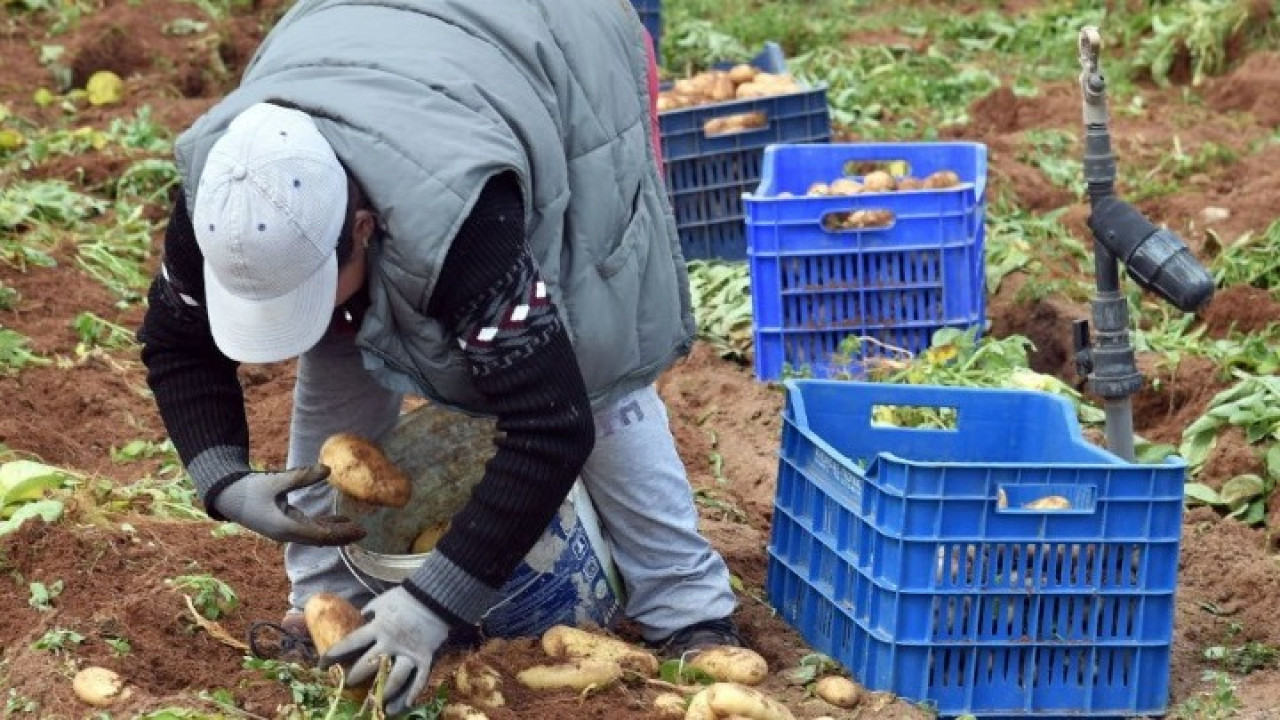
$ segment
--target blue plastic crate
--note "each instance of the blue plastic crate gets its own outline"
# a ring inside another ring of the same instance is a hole
[[[1130,464],[1083,440],[1069,401],[1049,393],[812,380],[788,380],[777,490],[768,555],[767,590],[771,604],[816,649],[837,659],[866,687],[930,705],[947,717],[969,713],[982,717],[1125,717],[1163,713],[1167,707],[1186,463],[1175,457],[1154,465]],[[900,428],[873,423],[879,405],[953,409],[953,429]],[[1055,494],[1070,501],[1067,509],[1032,509],[1026,504]]]
[[[662,13],[662,0],[632,0],[632,4],[646,29],[652,37],[654,47],[659,63],[661,62],[661,44],[663,28]]]
[[[935,331],[944,327],[983,329],[986,308],[984,262],[987,154],[984,144],[965,142],[904,143],[778,144],[764,151],[761,184],[744,198],[754,320],[756,375],[763,380],[779,379],[789,365],[796,372],[806,367],[813,377],[823,378],[846,372],[857,378],[867,357],[896,354],[892,347],[915,353],[927,348]],[[885,163],[893,161],[906,162],[909,174],[922,178],[942,169],[956,172],[962,183],[954,188],[866,193],[847,197],[805,197],[814,182],[830,183],[858,163]],[[823,223],[829,215],[860,210],[888,210],[894,220],[890,226],[855,230],[833,230]],[[835,357],[850,336],[871,338],[847,367]]]
[[[756,187],[762,176],[762,156],[768,144],[829,142],[831,133],[826,85],[817,85],[789,94],[714,103],[660,113],[659,121],[667,183],[686,259],[746,260],[746,245],[743,224],[742,195]],[[709,121],[752,112],[762,112],[767,122],[761,127],[743,132],[709,135],[703,129]],[[786,59],[779,45],[769,42],[751,64],[769,73],[787,73]],[[717,67],[732,67],[729,62]]]

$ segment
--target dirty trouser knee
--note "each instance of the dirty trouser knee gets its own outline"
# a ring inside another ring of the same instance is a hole
[[[659,641],[677,630],[697,622],[722,618],[732,613],[736,605],[725,562],[697,530],[698,517],[686,471],[676,449],[665,406],[652,385],[623,397],[614,406],[596,414],[596,444],[581,476],[610,540],[613,557],[627,594],[626,615],[638,624],[646,641]]]
[[[295,388],[288,460],[289,467],[313,464],[318,460],[320,447],[329,436],[339,432],[348,432],[376,439],[395,425],[403,397],[380,386],[362,367],[359,350],[351,339],[327,337],[299,359]],[[285,547],[285,569],[291,584],[290,601],[293,608],[301,609],[309,597],[321,591],[335,592],[361,608],[373,595],[351,572],[335,547],[318,547],[287,543]],[[289,498],[302,511],[311,516],[332,513],[334,491],[327,482],[293,492]]]

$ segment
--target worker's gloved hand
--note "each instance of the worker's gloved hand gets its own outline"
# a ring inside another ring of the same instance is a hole
[[[374,679],[378,671],[381,655],[386,655],[391,662],[384,689],[385,710],[392,715],[408,710],[426,685],[435,653],[448,637],[450,628],[445,622],[402,587],[396,587],[380,595],[365,606],[363,613],[366,623],[345,637],[320,658],[321,670],[338,663],[345,669],[347,685],[361,685]]]
[[[226,486],[213,500],[213,509],[222,516],[272,540],[317,546],[344,545],[360,540],[365,534],[364,528],[351,519],[335,516],[309,517],[288,502],[287,493],[324,481],[329,476],[329,470],[324,464],[276,472],[250,473]]]

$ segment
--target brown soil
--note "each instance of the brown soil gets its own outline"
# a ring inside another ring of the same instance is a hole
[[[1267,100],[1280,92],[1280,52],[1260,52],[1246,58],[1236,70],[1212,83],[1206,95],[1208,100],[1220,110],[1251,113],[1259,124],[1272,127],[1280,125],[1280,105]]]
[[[1213,362],[1201,357],[1189,356],[1174,364],[1165,363],[1159,356],[1145,355],[1138,358],[1138,366],[1145,379],[1143,390],[1133,398],[1136,431],[1151,441],[1177,445],[1184,429],[1200,415],[1214,395],[1227,386]]]
[[[1217,292],[1209,306],[1203,312],[1203,321],[1212,337],[1223,337],[1234,331],[1247,334],[1262,331],[1273,325],[1280,323],[1280,303],[1273,296],[1269,290],[1248,286],[1235,286]]]
[[[227,687],[244,712],[271,718],[290,700],[286,687],[244,667],[243,653],[196,628],[180,594],[163,581],[181,574],[209,573],[231,585],[242,604],[219,621],[235,639],[255,620],[277,620],[286,604],[279,548],[245,533],[215,538],[208,523],[113,515],[110,520],[83,494],[61,523],[34,523],[0,540],[0,570],[14,585],[0,600],[0,686],[39,704],[38,717],[85,717],[91,713],[71,695],[69,677],[79,667],[97,663],[123,672],[136,687],[118,715],[170,706],[205,707],[196,692]],[[158,471],[157,461],[114,463],[109,451],[135,439],[163,440],[164,428],[145,389],[145,372],[134,350],[80,354],[72,320],[84,310],[126,327],[137,327],[141,309],[116,310],[114,297],[78,269],[70,247],[55,250],[56,267],[19,270],[0,263],[0,282],[21,294],[16,308],[0,312],[0,324],[30,338],[33,349],[57,362],[0,378],[0,444],[12,451],[127,486]],[[737,619],[748,642],[780,673],[811,650],[773,613],[763,592],[783,393],[700,345],[659,381],[677,443],[699,497],[703,528],[743,584]],[[1209,226],[1224,244],[1247,232],[1261,233],[1274,218],[1279,147],[1249,153],[1250,142],[1267,136],[1280,121],[1274,102],[1278,54],[1262,53],[1244,59],[1233,72],[1198,89],[1203,105],[1184,103],[1181,89],[1140,88],[1147,111],[1138,116],[1117,113],[1113,130],[1119,161],[1153,168],[1170,153],[1175,136],[1186,153],[1211,142],[1239,152],[1239,162],[1197,169],[1170,194],[1140,203],[1143,210],[1182,234],[1197,252],[1205,247]],[[98,69],[113,69],[126,79],[125,104],[80,111],[74,122],[98,126],[148,105],[157,121],[179,131],[230,86],[267,27],[285,5],[279,0],[259,0],[252,11],[212,21],[191,3],[141,3],[107,0],[57,38],[76,83]],[[1280,585],[1271,536],[1201,509],[1188,513],[1183,541],[1173,675],[1175,704],[1203,690],[1204,647],[1254,640],[1280,645],[1280,617],[1270,610]],[[1068,207],[1062,222],[1083,240],[1088,209],[1018,156],[1028,129],[1079,130],[1079,99],[1074,82],[1046,84],[1033,99],[1001,89],[975,103],[968,127],[947,129],[944,135],[988,144],[992,192],[1011,192],[1021,206],[1038,213]],[[1176,367],[1143,356],[1144,390],[1133,399],[1137,431],[1150,439],[1173,444],[1226,382],[1207,361],[1187,356]],[[1056,297],[1024,302],[1025,277],[1014,276],[989,303],[993,335],[1023,334],[1035,342],[1034,368],[1074,381],[1071,321],[1089,316],[1088,307]],[[50,40],[40,25],[15,22],[0,28],[0,93],[11,111],[38,124],[66,124],[61,109],[36,107],[32,91],[52,84],[51,72],[38,63],[38,47]],[[509,681],[509,707],[491,718],[647,718],[654,688],[630,683],[584,699],[570,693],[533,695]],[[283,365],[242,367],[255,459],[271,466],[285,461],[293,366]],[[1280,316],[1276,301],[1263,290],[1229,287],[1202,315],[1209,334],[1258,331]],[[92,188],[112,181],[131,159],[107,152],[58,159],[1,178],[64,178]],[[1254,450],[1230,432],[1220,440],[1200,481],[1218,487],[1233,475],[1261,469]],[[1241,680],[1242,717],[1261,717],[1280,702],[1280,672],[1271,669]],[[514,670],[543,658],[528,640],[492,643],[477,654],[510,677]],[[803,719],[838,714],[775,675],[765,687]],[[60,653],[34,649],[32,643],[54,628],[78,631],[86,640]],[[30,583],[63,581],[63,590],[46,613],[29,606]],[[182,17],[210,22],[208,33],[166,34],[161,29]],[[899,703],[862,716],[924,717]],[[432,678],[442,683],[463,656],[443,656]],[[858,34],[850,42],[904,42],[895,34]],[[116,656],[105,640],[123,637],[132,646],[127,656]],[[1202,218],[1207,207],[1225,208],[1229,215],[1209,225]],[[1038,3],[1010,0],[1002,9],[1017,14]],[[1280,524],[1279,496],[1269,507],[1272,528]],[[979,10],[983,4],[964,2],[957,11]]]

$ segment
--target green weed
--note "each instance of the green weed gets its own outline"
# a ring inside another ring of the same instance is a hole
[[[192,592],[192,602],[197,611],[208,620],[216,620],[235,610],[239,605],[239,599],[234,590],[224,582],[208,574],[190,574],[167,579],[166,584],[178,590]]]
[[[29,584],[29,605],[41,612],[48,612],[53,609],[56,598],[60,596],[64,588],[63,580],[58,580],[48,585],[40,582],[33,582]]]
[[[1168,85],[1179,63],[1189,67],[1191,85],[1198,86],[1208,77],[1225,71],[1229,59],[1227,49],[1230,44],[1242,38],[1249,41],[1275,35],[1274,22],[1255,22],[1249,0],[1191,0],[1184,2],[1162,2],[1149,16],[1151,33],[1140,41],[1134,54],[1134,65],[1148,73],[1157,84]]]
[[[73,646],[83,644],[85,636],[72,630],[60,628],[55,628],[47,631],[31,645],[33,649],[49,651],[56,654],[67,651]]]
[[[1224,720],[1234,716],[1241,706],[1241,702],[1236,694],[1237,682],[1225,673],[1217,671],[1208,671],[1203,675],[1202,680],[1212,684],[1211,689],[1200,692],[1178,705],[1174,712],[1175,716],[1183,720]]]
[[[118,324],[112,323],[91,312],[84,311],[78,314],[72,322],[72,326],[76,333],[82,347],[88,349],[99,347],[111,350],[132,349],[138,347],[133,330]]]
[[[28,338],[15,331],[0,326],[0,375],[14,375],[29,366],[49,365],[52,361],[37,354],[30,349]]]

